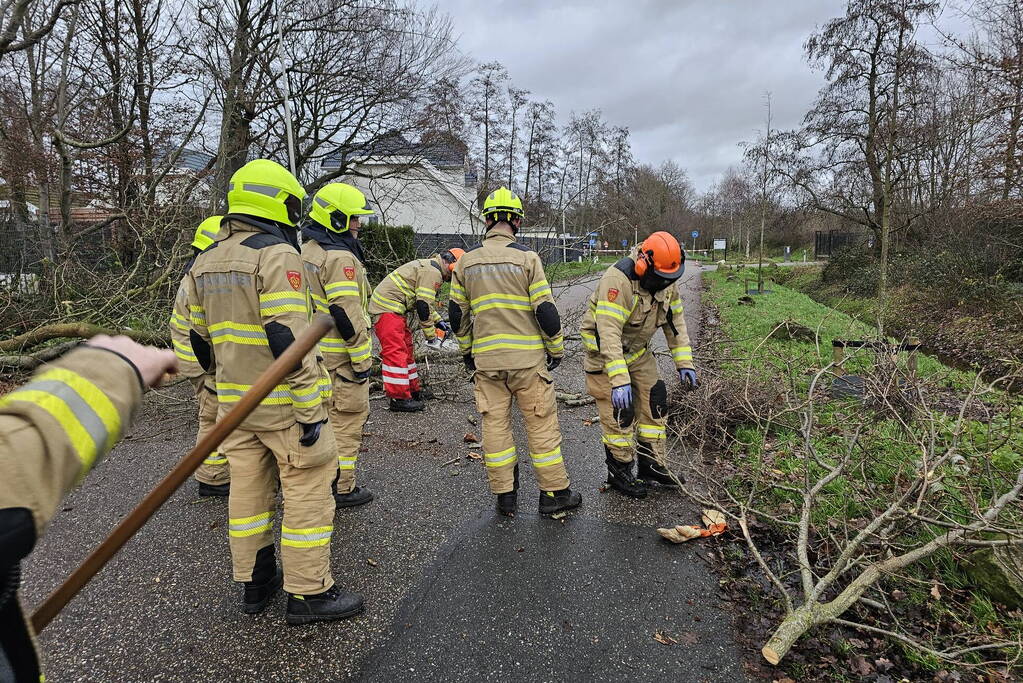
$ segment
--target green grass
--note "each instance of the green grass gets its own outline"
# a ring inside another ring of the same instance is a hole
[[[546,265],[545,269],[549,282],[555,282],[569,280],[574,278],[604,271],[607,267],[617,261],[617,257],[602,257],[595,263],[588,259],[584,258],[583,262],[551,263]]]

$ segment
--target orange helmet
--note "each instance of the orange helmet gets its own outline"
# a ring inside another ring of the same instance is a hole
[[[465,251],[460,248],[452,248],[440,253],[441,258],[448,266],[448,271],[453,271],[454,267],[458,260],[464,255]]]
[[[684,273],[684,253],[677,239],[669,233],[664,231],[659,231],[653,233],[645,239],[640,248],[635,267],[636,275],[641,277],[646,274],[651,266],[655,275],[667,280],[676,280]]]

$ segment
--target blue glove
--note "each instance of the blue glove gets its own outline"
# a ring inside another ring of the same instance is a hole
[[[690,391],[697,388],[698,384],[696,371],[693,369],[678,369],[680,379],[684,390]]]
[[[450,334],[452,330],[450,324],[446,321],[441,320],[436,323],[435,327],[442,330],[447,334]]]
[[[611,398],[612,406],[617,409],[622,411],[626,411],[632,408],[633,402],[632,389],[631,385],[623,385],[625,386],[613,387],[611,394]]]
[[[357,371],[353,372],[355,379],[360,380],[366,379],[370,377],[372,369],[372,366],[363,371]]]
[[[328,421],[324,420],[316,423],[298,423],[303,433],[298,442],[303,446],[308,447],[314,445],[319,439],[321,427]]]

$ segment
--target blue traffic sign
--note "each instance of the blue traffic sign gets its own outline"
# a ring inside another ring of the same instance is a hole
[[[596,239],[592,238],[590,238],[589,241],[589,246],[591,247],[595,246],[597,242]]]
[[[694,231],[691,232],[691,237],[693,238],[697,238],[699,235],[699,231],[694,230]]]
[[[627,247],[628,245],[628,241],[627,239],[623,239],[622,241],[622,245],[623,247]]]

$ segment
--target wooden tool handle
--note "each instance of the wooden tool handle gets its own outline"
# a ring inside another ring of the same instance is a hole
[[[193,473],[210,453],[217,449],[220,444],[305,357],[325,334],[333,328],[333,321],[325,315],[315,317],[311,324],[257,380],[251,389],[245,393],[232,410],[195,446],[106,538],[57,589],[53,591],[32,615],[32,625],[36,633],[40,633],[62,609],[149,519],[162,505]]]

